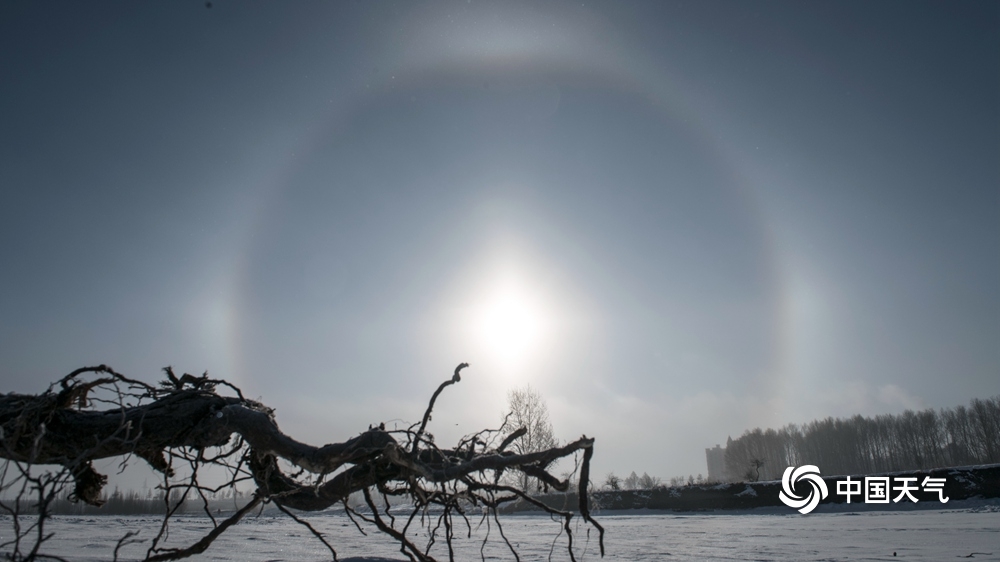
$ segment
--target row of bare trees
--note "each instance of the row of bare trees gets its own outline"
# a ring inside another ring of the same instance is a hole
[[[155,491],[147,489],[145,493],[135,490],[121,490],[117,487],[111,492],[102,491],[98,499],[103,505],[97,506],[75,501],[70,489],[66,489],[54,499],[48,507],[48,511],[54,515],[118,515],[165,514],[171,507],[186,503],[190,504],[191,509],[197,509],[196,502],[186,502],[184,495],[179,489],[172,490],[169,496],[161,489]],[[29,506],[25,509],[25,513],[37,513],[37,506]],[[185,511],[184,505],[177,511]]]
[[[757,428],[746,431],[739,439],[728,439],[725,455],[727,477],[731,480],[771,480],[779,478],[786,467],[813,464],[821,468],[824,474],[862,474],[981,464],[1000,463],[1000,395],[985,399],[973,399],[969,405],[936,411],[932,409],[866,417],[858,415],[848,419],[830,418],[809,422],[803,426],[789,425],[778,430]]]
[[[616,475],[612,472],[606,475],[603,488],[614,491],[619,490],[647,490],[664,487],[661,478],[651,476],[644,472],[640,477],[634,470],[631,474],[623,479]]]

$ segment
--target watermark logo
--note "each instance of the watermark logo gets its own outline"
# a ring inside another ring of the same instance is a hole
[[[786,467],[782,477],[782,490],[779,494],[779,498],[784,504],[797,510],[802,514],[808,514],[817,506],[820,501],[828,496],[828,487],[821,477],[819,468],[814,465],[804,465],[800,467]],[[795,493],[795,485],[801,481],[806,481],[810,487],[808,495],[801,497]]]
[[[837,495],[844,496],[847,504],[852,503],[852,496],[863,496],[864,503],[888,504],[908,500],[915,503],[920,500],[912,493],[936,494],[939,502],[943,504],[950,500],[944,494],[946,478],[925,476],[921,482],[918,477],[896,476],[868,476],[861,479],[853,479],[848,475],[845,479],[835,481]],[[821,476],[819,468],[814,465],[804,465],[800,467],[786,467],[782,479],[782,489],[778,497],[784,504],[797,510],[804,515],[814,510],[820,501],[828,497],[828,488]],[[801,498],[795,492],[795,485],[804,479],[810,486],[809,494]]]

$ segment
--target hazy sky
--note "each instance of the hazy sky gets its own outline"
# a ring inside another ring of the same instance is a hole
[[[528,382],[546,397],[558,438],[597,437],[594,473],[642,471],[663,477],[706,472],[704,449],[755,426],[776,427],[823,417],[953,406],[1000,393],[1000,3],[994,2],[327,2],[212,2],[2,2],[0,14],[0,391],[38,392],[73,368],[104,362],[134,377],[156,381],[163,366],[230,379],[274,407],[283,430],[316,444],[344,440],[380,421],[418,421],[431,393],[461,361],[472,363],[461,383],[443,394],[430,429],[444,444],[472,430],[498,426],[508,389]]]

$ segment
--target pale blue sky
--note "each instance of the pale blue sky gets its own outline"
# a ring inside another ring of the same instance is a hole
[[[284,430],[315,443],[344,440],[377,421],[418,419],[432,390],[462,360],[472,363],[461,385],[448,390],[433,421],[441,441],[498,423],[507,389],[529,382],[547,398],[558,437],[596,436],[595,473],[639,471],[662,476],[706,472],[703,450],[745,430],[825,417],[953,406],[1000,390],[1000,5],[994,2],[662,2],[567,3],[219,2],[205,3],[2,3],[0,9],[0,370],[4,391],[36,392],[77,366],[100,363],[151,381],[163,366],[230,379],[274,407]]]

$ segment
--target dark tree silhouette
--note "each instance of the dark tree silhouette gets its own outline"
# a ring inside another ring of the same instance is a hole
[[[464,362],[433,394],[420,423],[401,430],[386,430],[382,424],[343,442],[316,447],[298,441],[280,431],[271,408],[244,397],[240,389],[225,381],[188,375],[177,377],[169,367],[164,370],[168,379],[157,387],[125,376],[104,365],[75,370],[38,395],[9,394],[0,396],[0,458],[5,459],[0,477],[0,509],[12,518],[15,533],[0,548],[11,560],[53,559],[41,553],[52,503],[65,486],[73,486],[72,499],[99,506],[106,477],[95,470],[91,461],[114,457],[139,457],[161,474],[166,511],[159,533],[151,540],[144,559],[149,562],[182,559],[205,551],[218,535],[263,504],[271,503],[306,527],[337,557],[334,547],[306,521],[291,511],[317,511],[341,503],[348,515],[367,521],[396,540],[409,560],[428,562],[435,560],[430,551],[436,533],[443,523],[449,559],[453,559],[452,542],[453,517],[467,520],[466,508],[475,507],[500,524],[497,511],[502,504],[521,499],[563,519],[570,559],[575,560],[570,523],[574,513],[550,508],[530,496],[524,489],[502,483],[502,471],[519,471],[564,492],[570,481],[557,479],[544,468],[558,459],[581,454],[579,482],[579,515],[598,530],[603,557],[603,528],[591,518],[588,507],[589,466],[595,440],[584,436],[568,444],[522,455],[507,450],[525,431],[484,430],[461,439],[454,448],[440,449],[426,430],[435,402],[445,388],[460,381]],[[185,496],[199,499],[213,529],[196,542],[182,549],[164,545],[169,523]],[[216,519],[208,506],[209,495],[243,484],[256,488],[246,503],[226,519]],[[198,480],[209,468],[226,470],[227,479],[221,486],[207,486]],[[407,536],[408,529],[425,524],[432,538],[423,549]],[[388,516],[389,496],[407,498],[408,517]],[[357,510],[348,505],[348,496],[360,491],[369,510]],[[439,518],[417,517],[433,505],[441,514]],[[136,540],[131,532],[122,537],[114,551]],[[30,509],[37,517],[21,517]]]
[[[606,475],[604,486],[608,489],[615,491],[621,490],[622,487],[621,478],[611,472]]]

